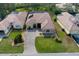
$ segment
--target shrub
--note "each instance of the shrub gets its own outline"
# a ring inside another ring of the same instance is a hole
[[[53,15],[53,19],[55,23],[57,20],[56,14],[54,17]]]
[[[61,43],[62,43],[62,41],[56,38],[56,42]]]
[[[62,29],[63,32],[66,32],[64,31],[66,30]]]
[[[61,9],[56,7],[53,12],[55,15],[61,14],[62,10],[61,12]]]
[[[72,35],[71,34],[67,34],[67,36],[71,37]]]
[[[55,22],[58,20],[55,18],[54,21]]]
[[[32,29],[31,26],[27,26],[29,27],[26,29],[31,30]]]
[[[23,29],[24,30],[26,30],[26,24],[24,24]]]
[[[22,35],[20,34],[16,36],[14,40],[14,44],[23,43]]]

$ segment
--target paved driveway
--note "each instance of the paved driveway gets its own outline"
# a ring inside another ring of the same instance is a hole
[[[39,32],[37,31],[27,31],[23,33],[24,45],[24,51],[23,55],[36,55],[37,53],[35,46],[35,39],[39,34]]]

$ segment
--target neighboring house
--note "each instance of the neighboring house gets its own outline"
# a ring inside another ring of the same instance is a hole
[[[70,33],[71,37],[73,37],[75,41],[76,42],[78,47],[79,47],[79,14],[76,14],[76,16],[73,16],[67,12],[64,12],[56,17],[59,19],[57,20],[58,24],[62,27],[63,31],[64,29],[65,31],[69,36]]]
[[[60,8],[61,9],[65,9],[65,6],[63,6],[67,3],[59,3],[55,5],[57,6],[56,7]]]
[[[67,12],[61,12],[63,13],[57,16],[58,20],[57,19],[58,24],[63,28],[61,29],[64,29],[67,34],[79,34],[79,20],[78,22],[76,17],[72,15]]]
[[[67,3],[60,3],[56,4],[56,7],[60,8],[62,11],[69,11],[67,10],[71,11],[71,10],[75,12],[76,10],[76,9],[75,5]]]
[[[9,32],[12,26],[14,29],[22,29],[26,19],[27,13],[28,12],[21,12],[17,13],[13,12],[7,16],[6,17],[3,21],[0,22],[0,37],[2,37],[7,36],[7,35]]]
[[[26,23],[27,24],[27,28],[30,29],[35,30],[33,29],[37,30],[40,30],[45,33],[46,32],[54,33],[55,31],[55,29],[50,16],[49,13],[45,12],[33,12],[29,13]]]
[[[4,37],[7,36],[7,35],[11,28],[11,23],[10,25],[9,21],[7,21],[6,19],[0,22],[0,37]]]
[[[13,13],[9,15],[7,16],[9,17],[7,17],[10,23],[12,23],[12,24],[15,30],[16,29],[22,29],[26,19],[27,13],[28,12],[19,12],[18,14],[14,13]]]

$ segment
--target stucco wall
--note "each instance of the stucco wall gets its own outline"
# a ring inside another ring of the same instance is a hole
[[[62,29],[64,29],[67,34],[70,34],[71,31],[67,30],[65,27],[65,25],[64,27],[62,23],[61,25],[61,23],[58,19],[57,21],[59,25],[60,25]]]

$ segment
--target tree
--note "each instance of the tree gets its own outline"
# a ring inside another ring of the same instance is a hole
[[[23,30],[26,30],[26,24],[23,25]]]
[[[76,15],[76,9],[75,5],[71,4],[66,4],[65,7],[66,10],[70,13],[74,15],[75,13]]]
[[[20,34],[16,36],[14,40],[14,44],[16,44],[24,42],[22,38],[22,35]]]
[[[5,16],[14,10],[15,10],[15,4],[5,3],[4,4],[0,4],[0,18],[3,19],[5,18]]]

